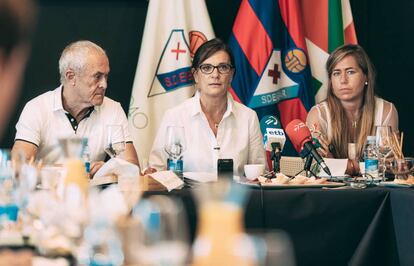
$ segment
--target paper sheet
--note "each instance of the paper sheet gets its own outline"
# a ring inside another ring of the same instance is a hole
[[[113,158],[108,161],[95,173],[94,178],[94,179],[97,178],[110,175],[125,176],[131,176],[136,177],[138,176],[140,171],[138,166],[131,163],[122,159],[117,158]]]
[[[324,160],[329,169],[330,169],[332,176],[344,176],[346,170],[348,159],[338,159],[328,158],[324,158]],[[318,175],[321,177],[330,177],[321,169]]]
[[[160,172],[156,172],[149,175],[150,176],[167,188],[169,192],[174,189],[181,188],[184,184],[183,180],[178,177],[173,171],[158,171]]]
[[[183,174],[185,178],[187,178],[195,181],[204,183],[208,182],[212,182],[217,181],[217,175],[213,173],[205,172],[184,172]]]

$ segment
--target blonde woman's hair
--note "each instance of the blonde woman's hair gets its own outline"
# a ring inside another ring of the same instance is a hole
[[[368,135],[372,135],[374,130],[375,125],[374,121],[375,117],[375,78],[376,76],[374,67],[367,54],[360,45],[346,44],[333,51],[329,57],[326,64],[326,68],[329,78],[327,100],[328,107],[331,112],[332,137],[331,144],[335,146],[334,158],[348,158],[348,143],[355,142],[356,146],[357,158],[362,156],[363,148],[365,142]],[[356,126],[355,139],[351,139],[351,129],[349,125],[345,111],[339,99],[334,95],[331,80],[332,73],[336,65],[347,56],[352,56],[356,61],[359,67],[367,78],[367,82],[364,87],[362,104],[360,108],[359,115]]]

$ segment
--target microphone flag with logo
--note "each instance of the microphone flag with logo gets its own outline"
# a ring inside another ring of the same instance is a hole
[[[282,151],[286,141],[285,133],[279,121],[275,116],[271,115],[265,115],[260,121],[260,125],[261,131],[263,135],[263,140],[266,151],[272,151],[271,143],[280,143],[281,149]]]
[[[148,157],[157,131],[165,111],[179,104],[188,98],[193,96],[195,92],[193,78],[191,72],[192,57],[199,46],[208,40],[214,38],[214,33],[204,0],[193,0],[189,1],[179,0],[151,0],[149,3],[137,68],[135,76],[129,109],[128,117],[132,138],[142,164]]]
[[[264,147],[266,151],[266,156],[267,162],[269,169],[274,169],[274,165],[277,161],[275,163],[271,162],[277,157],[273,157],[277,155],[279,159],[284,147],[286,140],[285,134],[283,130],[279,120],[275,116],[271,115],[265,115],[260,121],[260,126],[263,137]]]

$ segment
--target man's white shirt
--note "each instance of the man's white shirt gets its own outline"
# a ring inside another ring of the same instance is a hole
[[[27,103],[24,108],[16,125],[16,135],[15,140],[22,140],[32,143],[38,147],[37,158],[43,158],[51,146],[57,145],[59,138],[77,137],[88,138],[88,142],[91,161],[97,161],[104,160],[106,156],[104,149],[107,144],[106,133],[106,129],[108,125],[122,125],[124,130],[125,140],[128,142],[132,142],[125,113],[119,103],[110,99],[105,97],[101,106],[95,106],[89,116],[81,120],[77,126],[76,131],[72,126],[67,116],[62,104],[62,85],[54,90],[47,92],[38,96]]]

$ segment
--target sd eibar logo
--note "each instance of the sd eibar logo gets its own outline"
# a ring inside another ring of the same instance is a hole
[[[191,62],[195,52],[207,39],[204,34],[198,31],[193,31],[189,32],[190,46],[188,43],[184,34],[184,30],[180,29],[173,29],[171,32],[160,57],[151,87],[151,89],[148,94],[148,97],[152,97],[160,94],[164,94],[175,90],[181,88],[193,85],[194,81],[191,71]],[[160,87],[153,83],[159,83]]]

